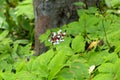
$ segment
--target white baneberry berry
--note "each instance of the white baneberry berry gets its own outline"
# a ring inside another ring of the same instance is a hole
[[[51,42],[53,45],[59,44],[59,43],[64,41],[64,36],[66,35],[65,31],[63,34],[61,29],[60,31],[59,29],[59,32],[58,30],[56,34],[56,32],[52,32],[51,38],[47,41]]]
[[[56,32],[53,32],[52,34],[53,36],[52,37],[56,36],[57,35]]]
[[[90,71],[88,73],[90,74],[94,71],[95,67],[95,65],[91,65],[93,66],[90,66],[88,71]]]
[[[66,34],[64,31],[63,35],[65,36]]]
[[[59,34],[63,31],[61,29],[57,32]]]
[[[60,38],[60,35],[56,36],[59,38]]]

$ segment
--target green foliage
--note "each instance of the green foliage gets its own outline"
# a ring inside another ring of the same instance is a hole
[[[15,62],[21,60],[19,59],[24,59],[26,55],[27,56],[29,56],[31,54],[30,47],[31,49],[31,44],[30,44],[27,43],[30,41],[26,40],[17,40],[15,41],[8,37],[9,32],[9,31],[7,30],[3,31],[0,35],[0,76],[1,76],[0,78],[2,79],[4,78],[6,80],[10,79],[8,80],[12,80],[14,79],[14,75],[13,72],[14,74],[15,69],[14,71],[13,66]],[[25,47],[21,45],[26,45]],[[18,68],[21,66],[19,65],[17,68]],[[11,76],[10,78],[7,76]],[[5,72],[4,74],[2,73]],[[13,73],[11,73],[12,71]],[[29,45],[27,45],[26,44],[27,44]]]
[[[77,52],[83,52],[85,49],[84,50],[85,46],[85,42],[83,36],[79,36],[79,35],[74,38],[76,39],[73,39],[72,44],[71,46],[74,51]]]
[[[96,8],[90,8],[87,10],[78,10],[78,14],[80,17],[78,21],[72,22],[68,24],[63,26],[61,29],[65,30],[67,35],[64,39],[64,42],[62,42],[59,44],[54,46],[52,45],[46,45],[51,47],[49,48],[55,50],[55,55],[54,57],[58,54],[62,56],[63,57],[58,56],[57,59],[53,59],[50,61],[54,67],[56,69],[53,70],[54,75],[52,75],[52,77],[47,76],[48,80],[53,80],[51,79],[58,80],[104,80],[102,79],[109,80],[115,80],[119,79],[119,71],[120,70],[116,71],[118,67],[119,61],[119,47],[118,43],[120,42],[118,34],[120,34],[119,27],[119,23],[118,19],[120,19],[120,17],[119,17],[114,14],[110,14],[110,13],[105,16],[102,16],[105,14],[100,14]],[[97,43],[97,47],[94,43],[93,46],[95,47],[89,51],[88,52],[86,48],[87,44],[85,43],[93,44],[91,43],[89,42],[96,41],[97,40],[103,40],[103,42],[104,42],[102,46]],[[50,31],[47,31],[47,32],[40,37],[40,41],[41,40],[46,43],[46,42],[49,38],[50,34]],[[93,70],[92,74],[88,72],[91,65],[95,65],[96,66],[95,70]],[[65,62],[64,65],[65,66],[58,66],[62,63],[60,62]],[[54,62],[59,65],[55,65],[55,64],[51,62],[53,60],[55,60]],[[67,56],[64,58],[65,54]],[[61,58],[61,61],[57,61],[60,60]],[[51,75],[51,73],[48,74]],[[93,10],[94,12],[91,11]],[[50,30],[53,31],[55,30]],[[42,36],[45,35],[44,37]],[[47,40],[44,39],[46,38]],[[49,70],[49,65],[48,68]],[[55,73],[54,70],[56,71]]]
[[[7,4],[9,7],[9,1],[7,3],[5,0],[1,0],[0,3],[3,8],[1,10],[4,8],[4,10],[8,12],[6,18],[5,16],[6,19],[3,18],[5,14],[1,13],[0,14],[0,20],[1,18],[0,24],[1,28],[0,33],[0,80],[54,80],[119,80],[120,78],[120,70],[119,66],[120,62],[120,38],[119,36],[120,32],[119,28],[120,24],[120,18],[118,14],[114,14],[106,12],[101,14],[102,10],[101,13],[97,8],[93,7],[86,9],[81,9],[77,11],[79,17],[78,21],[75,21],[65,25],[60,28],[61,29],[61,30],[66,32],[66,35],[64,37],[64,41],[56,45],[53,45],[48,41],[51,36],[51,33],[55,31],[56,32],[60,29],[56,28],[49,30],[38,38],[50,49],[48,51],[44,53],[37,57],[33,56],[33,51],[31,50],[32,44],[30,41],[25,39],[24,37],[24,32],[22,35],[21,31],[25,30],[26,31],[32,32],[32,28],[30,28],[30,24],[33,17],[32,11],[32,7],[29,12],[26,12],[26,8],[31,7],[31,1],[29,0],[25,0],[21,2],[17,0],[15,4],[14,5],[13,2],[10,2],[12,5],[12,9],[10,9],[2,4]],[[84,5],[83,3],[75,3],[75,5],[85,6]],[[114,3],[113,7],[117,5],[117,3]],[[19,39],[21,34],[23,39]],[[33,36],[33,33],[28,34]]]
[[[11,33],[9,35],[15,39],[20,39],[22,38],[29,39],[32,43],[33,39],[34,32],[33,29],[34,28],[33,25],[34,27],[33,22],[34,24],[33,20],[34,18],[33,13],[34,13],[33,9],[32,0],[25,0],[20,2],[19,0],[2,0],[4,1],[0,1],[0,5],[1,3],[0,8],[1,9],[0,16],[0,30],[5,29],[3,30],[7,30]]]
[[[33,19],[34,17],[34,13],[32,4],[32,0],[26,0],[24,1],[19,3],[16,8],[17,11],[16,12],[17,16],[23,15],[23,14],[27,16],[28,16],[29,19]]]
[[[119,7],[120,9],[120,0],[105,0],[106,5],[110,8],[113,7],[114,8]]]
[[[108,8],[107,13],[114,13],[120,15],[119,9],[120,11],[120,0],[105,0],[105,2],[107,6],[109,9]],[[111,10],[111,8],[112,8],[112,9]]]

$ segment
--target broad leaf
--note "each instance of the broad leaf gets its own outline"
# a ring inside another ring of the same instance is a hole
[[[51,61],[48,66],[49,70],[50,68],[50,73],[48,77],[48,80],[51,80],[56,77],[55,76],[64,66],[64,64],[67,58],[66,57],[66,53],[63,53],[65,52],[61,50],[57,53],[56,54]]]
[[[98,67],[98,71],[100,72],[109,73],[114,73],[114,64],[110,63],[104,63]]]
[[[72,49],[76,52],[83,52],[85,49],[85,42],[83,37],[79,35],[75,37],[72,42]]]
[[[71,65],[70,71],[72,72],[74,76],[77,80],[81,80],[88,79],[89,78],[88,69],[88,65],[87,65],[84,63],[77,61],[75,63],[74,61]]]
[[[91,65],[96,65],[96,66],[101,64],[105,62],[105,56],[108,56],[110,54],[106,51],[103,51],[99,52],[92,52],[88,53],[88,57],[89,55],[88,59],[88,63]]]
[[[111,74],[107,73],[109,74],[99,74],[95,76],[92,80],[114,80],[114,76],[115,75]]]

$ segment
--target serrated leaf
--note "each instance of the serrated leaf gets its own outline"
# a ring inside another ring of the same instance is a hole
[[[74,74],[70,72],[70,69],[68,68],[64,68],[64,70],[63,68],[57,76],[57,80],[74,80]]]
[[[109,74],[99,74],[95,76],[92,80],[114,80],[113,74],[111,74],[107,73]]]
[[[104,63],[98,67],[98,71],[100,72],[109,73],[114,73],[114,64],[110,63]]]
[[[89,55],[88,62],[90,65],[94,65],[93,64],[97,66],[98,65],[103,64],[101,63],[105,62],[105,56],[108,56],[109,55],[108,51],[102,51],[100,52],[92,52],[88,53]]]
[[[40,65],[39,68],[38,68],[35,70],[39,71],[39,75],[42,77],[46,77],[47,78],[49,74],[49,70],[47,66],[45,65]],[[37,69],[38,69],[39,70],[37,70]]]
[[[78,36],[75,37],[72,42],[72,49],[76,52],[83,52],[85,49],[85,42],[83,36],[78,35]]]
[[[18,49],[18,54],[22,54],[27,55],[25,54],[30,54],[30,51],[32,43],[31,43],[27,44],[27,45],[23,47],[24,46],[19,46]]]
[[[104,58],[106,62],[115,63],[118,59],[118,55],[115,53],[111,53],[113,54],[109,54],[109,55],[104,57]]]
[[[65,46],[69,47],[70,44],[72,40],[70,37],[65,37],[63,42],[60,43],[61,46]]]
[[[2,73],[2,78],[5,80],[15,80],[15,75],[12,73],[8,71],[6,72],[3,74]]]
[[[65,55],[69,55],[70,56],[74,54],[74,52],[69,46],[63,45],[62,44],[56,48],[58,52],[59,51],[62,50],[63,53],[65,53]]]
[[[86,59],[81,57],[80,54],[75,54],[77,55],[72,55],[70,59],[69,60],[70,63],[73,62],[77,61],[80,62],[84,63],[88,61]]]
[[[55,53],[51,48],[50,50],[49,50],[45,53],[39,56],[36,60],[40,61],[40,64],[47,65],[48,65],[52,58],[54,57]]]
[[[50,73],[48,77],[48,80],[53,80],[51,79],[55,78],[55,76],[64,66],[64,64],[66,60],[66,55],[62,50],[58,52],[53,58],[49,64],[48,67],[50,69]]]
[[[36,80],[36,76],[33,74],[27,71],[20,71],[22,72],[18,72],[15,77],[16,78],[12,80],[14,80],[18,79],[19,80]]]
[[[80,33],[81,33],[81,28],[79,23],[77,22],[73,22],[69,24],[68,23],[68,27],[66,33],[69,34],[76,35]]]
[[[24,67],[26,63],[24,62],[26,61],[20,61],[22,62],[18,62],[15,64],[15,68],[17,72],[20,72]]]
[[[0,67],[1,73],[4,68],[5,70],[6,71],[10,71],[12,69],[12,65],[7,63],[8,62],[4,60],[0,60]]]
[[[71,65],[70,71],[73,73],[75,78],[77,78],[77,80],[81,80],[88,79],[89,78],[88,69],[88,65],[84,64],[86,63],[79,62],[75,61],[77,62],[73,62]]]
[[[32,67],[30,68],[32,73],[36,75],[38,75],[42,77],[46,77],[47,78],[49,74],[49,70],[47,66],[48,65],[44,65],[39,63],[40,61],[35,60],[31,65],[28,65]]]

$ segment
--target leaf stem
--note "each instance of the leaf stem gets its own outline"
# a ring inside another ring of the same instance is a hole
[[[107,35],[104,24],[104,20],[102,20],[102,25],[104,32],[106,41],[109,48],[111,48],[111,46],[108,40]]]

